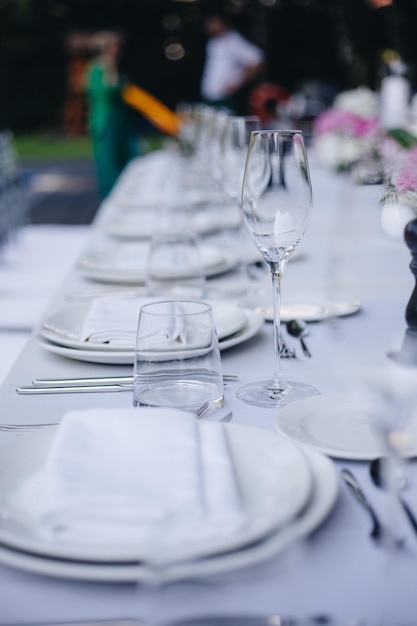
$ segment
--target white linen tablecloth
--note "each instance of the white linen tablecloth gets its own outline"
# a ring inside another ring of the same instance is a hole
[[[15,361],[30,333],[39,322],[51,299],[58,290],[86,244],[89,236],[89,226],[28,225],[21,228],[15,241],[1,250],[0,269],[0,381],[3,381],[8,371]]]
[[[199,615],[228,614],[252,615],[272,613],[300,618],[325,614],[340,619],[343,626],[353,623],[354,618],[385,619],[385,623],[393,626],[413,624],[417,610],[415,587],[417,539],[407,526],[407,549],[392,556],[369,539],[370,521],[341,483],[339,497],[333,512],[311,537],[285,553],[246,569],[214,576],[206,580],[182,581],[158,587],[141,584],[104,584],[69,581],[35,575],[0,565],[0,624],[35,623],[45,624],[54,620],[142,618],[153,624]],[[386,358],[387,350],[401,347],[405,330],[404,310],[415,283],[409,269],[410,255],[404,244],[391,242],[380,230],[380,187],[352,187],[344,177],[329,174],[311,160],[314,197],[314,211],[310,227],[300,246],[306,257],[288,265],[283,278],[284,297],[321,296],[360,298],[361,310],[353,316],[339,319],[332,325],[320,322],[310,325],[310,334],[306,339],[313,358],[305,359],[295,341],[284,334],[288,344],[297,348],[299,358],[282,362],[283,372],[288,379],[300,380],[314,385],[324,393],[347,389],[360,377],[378,369]],[[98,407],[129,407],[132,401],[130,393],[16,396],[16,385],[29,383],[33,377],[88,376],[132,373],[129,366],[96,365],[68,360],[44,351],[32,336],[0,390],[1,417],[3,421],[57,420],[68,410]],[[251,408],[237,400],[233,392],[242,384],[271,375],[273,359],[272,325],[266,323],[260,333],[248,342],[222,352],[223,372],[239,375],[239,381],[228,384],[227,391],[235,422],[272,430],[276,410]],[[350,467],[358,477],[370,498],[380,511],[386,510],[386,498],[370,482],[367,462],[336,461],[337,468]],[[67,292],[93,285],[74,271],[62,287]],[[417,469],[410,467],[411,484],[407,497],[417,510]],[[5,446],[13,435],[0,433],[0,444]]]

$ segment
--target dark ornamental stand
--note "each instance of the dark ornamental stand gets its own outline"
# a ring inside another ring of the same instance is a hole
[[[417,333],[417,219],[413,219],[405,226],[404,235],[405,242],[411,253],[412,257],[410,265],[410,269],[415,279],[416,283],[406,308],[405,318],[407,323],[408,329]]]
[[[405,316],[407,327],[402,345],[400,351],[387,353],[389,357],[400,365],[417,368],[417,218],[407,223],[404,232],[404,240],[411,253],[412,259],[409,267],[415,279],[415,286],[406,307]]]

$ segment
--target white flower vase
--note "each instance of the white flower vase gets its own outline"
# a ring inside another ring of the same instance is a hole
[[[397,202],[387,202],[383,204],[380,218],[382,231],[389,238],[403,241],[404,234],[404,230],[407,224],[416,217],[416,211],[408,205]]]

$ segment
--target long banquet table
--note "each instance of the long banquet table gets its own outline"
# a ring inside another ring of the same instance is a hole
[[[318,528],[296,547],[246,568],[205,577],[162,584],[89,582],[41,575],[0,564],[0,624],[44,624],[77,620],[141,619],[153,625],[198,616],[221,615],[277,615],[301,619],[326,616],[345,626],[364,620],[396,626],[415,623],[417,613],[416,574],[417,538],[405,522],[406,548],[393,552],[377,545],[369,537],[370,521],[340,480],[339,493],[333,510]],[[357,313],[333,320],[311,323],[307,342],[313,358],[305,358],[295,340],[284,333],[287,344],[296,347],[298,358],[283,360],[282,367],[286,378],[308,382],[324,393],[351,390],[357,382],[379,369],[387,360],[387,351],[401,349],[406,327],[404,311],[414,283],[409,269],[410,253],[403,242],[390,240],[381,230],[379,200],[382,190],[377,186],[354,186],[347,177],[330,173],[314,161],[311,157],[314,209],[310,226],[299,248],[299,256],[289,263],[283,278],[284,299],[333,298],[359,299],[361,307]],[[67,377],[130,374],[132,368],[127,365],[95,364],[68,359],[48,352],[39,345],[34,332],[0,390],[1,422],[57,421],[67,410],[94,407],[131,407],[131,393],[108,393],[22,396],[15,393],[17,385],[28,384],[35,377]],[[277,411],[245,405],[234,396],[237,386],[270,375],[273,361],[272,324],[265,322],[260,332],[250,340],[222,352],[223,372],[238,375],[240,380],[227,384],[226,401],[233,410],[233,423],[252,425],[272,432]],[[355,472],[373,503],[383,513],[387,508],[386,497],[371,484],[367,462],[334,459],[336,468],[349,467]],[[62,302],[68,293],[98,285],[83,277],[75,266],[54,297],[51,308]],[[416,469],[411,465],[407,499],[417,510]],[[19,435],[2,432],[0,436],[1,447],[6,446]],[[96,235],[105,204],[91,227],[91,238]]]

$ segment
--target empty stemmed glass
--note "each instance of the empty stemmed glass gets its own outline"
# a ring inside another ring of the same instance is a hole
[[[312,206],[312,192],[306,151],[302,131],[284,131],[266,130],[252,132],[246,160],[242,191],[242,209],[245,224],[253,240],[263,256],[271,271],[273,292],[275,362],[274,371],[270,380],[251,383],[240,388],[237,392],[237,397],[251,405],[269,407],[280,407],[301,398],[320,393],[316,388],[306,384],[284,380],[281,372],[280,355],[280,320],[281,278],[287,262],[303,236],[309,223]]]
[[[245,162],[252,131],[260,130],[260,119],[256,116],[229,116],[225,121],[221,141],[220,155],[223,186],[226,192],[236,203],[240,203]]]
[[[251,133],[256,130],[260,130],[260,119],[256,116],[229,116],[225,121],[220,143],[220,168],[222,186],[227,195],[232,201],[231,209],[238,212],[239,221],[230,234],[228,245],[234,249],[240,263],[240,270],[242,283],[241,287],[246,291],[249,278],[248,259],[257,259],[251,251],[253,244],[249,237],[246,229],[241,218],[240,201],[245,164]]]

